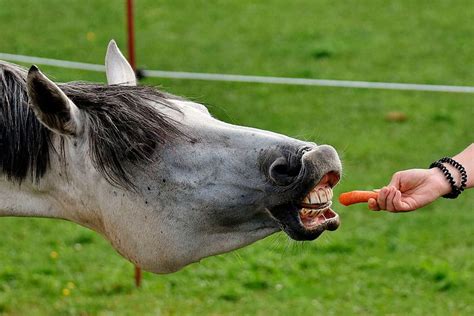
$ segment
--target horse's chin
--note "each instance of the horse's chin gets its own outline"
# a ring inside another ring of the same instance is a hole
[[[339,215],[331,208],[333,194],[332,189],[340,179],[338,174],[331,173],[324,176],[320,182],[302,194],[303,198],[299,198],[294,200],[268,209],[272,216],[278,223],[283,231],[290,237],[295,240],[313,240],[317,238],[326,230],[334,231],[339,227],[340,223]]]

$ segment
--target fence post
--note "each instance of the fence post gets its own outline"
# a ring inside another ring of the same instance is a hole
[[[129,62],[133,70],[136,72],[135,46],[134,22],[134,7],[133,0],[126,0],[126,6],[127,28],[127,36],[128,56]],[[135,265],[135,269],[134,271],[135,275],[135,279],[134,277],[136,287],[139,288],[141,287],[142,277],[142,272],[139,266]]]

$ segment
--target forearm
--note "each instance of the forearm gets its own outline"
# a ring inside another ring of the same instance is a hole
[[[467,183],[466,188],[470,188],[474,187],[474,143],[473,143],[460,153],[453,157],[453,159],[460,163],[462,165],[463,165],[466,171],[467,175]]]
[[[474,144],[472,144],[469,146],[460,153],[453,157],[452,158],[461,164],[465,168],[467,175],[467,179],[466,188],[470,188],[474,187]],[[435,168],[430,169],[431,175],[431,184],[436,192],[440,196],[450,193],[452,189],[449,183],[444,175],[439,168]],[[447,163],[442,164],[446,167],[453,177],[458,187],[461,183],[461,175],[459,171],[453,166]]]

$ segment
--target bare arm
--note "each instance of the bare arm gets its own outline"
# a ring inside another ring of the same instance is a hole
[[[465,167],[468,177],[467,185],[466,188],[470,188],[474,187],[474,142],[463,151],[457,155],[452,158],[457,161]]]
[[[371,198],[368,203],[370,209],[375,210],[387,210],[393,212],[401,212],[412,211],[422,207],[432,202],[443,195],[451,192],[451,186],[441,171],[437,168],[431,169],[412,169],[398,172],[394,174],[389,185],[381,189],[377,200]],[[464,150],[452,158],[458,162],[466,168],[467,178],[466,188],[474,188],[474,144],[471,144]],[[460,186],[460,174],[458,170],[449,164],[444,164],[448,169],[456,181],[456,185]]]

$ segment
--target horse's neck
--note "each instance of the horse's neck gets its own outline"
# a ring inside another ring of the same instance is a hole
[[[0,174],[0,217],[4,216],[25,217],[37,217],[56,218],[68,220],[102,233],[104,232],[103,223],[96,207],[88,201],[81,201],[73,196],[73,190],[65,183],[56,183],[55,188],[47,190],[39,186],[26,181],[20,185],[7,180]]]
[[[3,177],[0,180],[0,216],[20,216],[43,217],[52,217],[61,218],[63,217],[54,201],[48,195],[36,190],[36,188],[32,185],[25,183],[22,185],[9,181]]]

